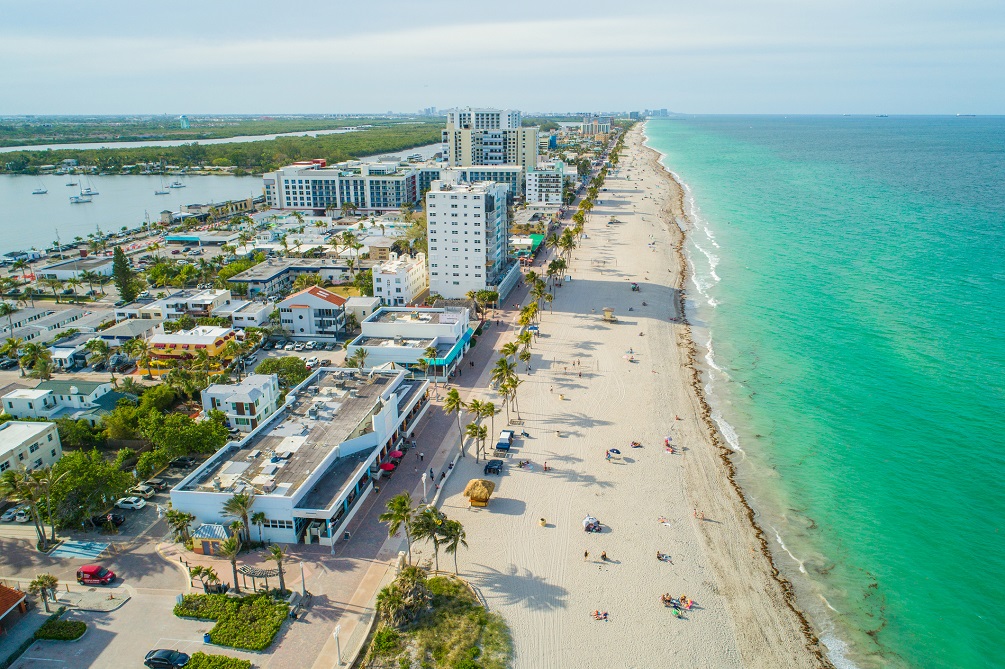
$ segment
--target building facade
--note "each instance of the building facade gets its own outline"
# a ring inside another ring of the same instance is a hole
[[[372,268],[372,275],[374,296],[379,298],[382,304],[392,306],[406,305],[411,303],[426,291],[428,284],[428,277],[425,254],[419,253],[414,257],[406,255],[400,256],[392,251],[390,260]]]
[[[319,274],[323,281],[338,283],[350,279],[349,267],[347,263],[339,259],[271,258],[247,270],[230,278],[229,282],[245,285],[248,297],[260,295],[277,296],[290,289],[297,277],[304,274]]]
[[[538,127],[529,127],[480,130],[455,126],[448,123],[442,134],[442,140],[444,147],[444,155],[450,167],[478,165],[492,165],[517,164],[526,169],[536,165],[538,157]]]
[[[468,107],[447,112],[447,125],[451,125],[479,130],[517,129],[522,126],[522,116],[519,110],[505,110],[485,108],[474,108]]]
[[[78,379],[42,381],[36,388],[30,389],[21,388],[9,392],[0,399],[4,413],[19,419],[33,418],[37,419],[54,420],[65,417],[75,420],[83,419],[95,427],[100,421],[102,416],[114,409],[118,401],[123,398],[135,398],[130,395],[114,391],[110,382],[95,382]]]
[[[339,210],[345,203],[366,211],[388,211],[400,209],[403,205],[416,203],[418,196],[418,173],[415,168],[394,163],[348,163],[329,168],[321,161],[296,163],[262,176],[267,206],[276,209],[308,209],[320,212]]]
[[[38,268],[35,273],[38,278],[43,279],[49,278],[64,281],[72,279],[80,279],[84,272],[89,272],[103,276],[112,276],[113,257],[89,256],[87,257],[80,257],[63,260]]]
[[[195,359],[201,352],[205,352],[214,368],[219,369],[226,365],[230,359],[226,352],[227,345],[237,339],[236,332],[230,327],[198,326],[190,330],[182,330],[172,333],[159,333],[152,336],[148,340],[152,361],[150,370],[152,374],[163,374],[170,370],[172,361]]]
[[[175,320],[185,315],[195,318],[211,316],[216,309],[230,305],[232,298],[231,291],[226,289],[187,289],[173,292],[167,297],[151,301],[139,300],[115,309],[115,316],[117,321],[136,318],[146,319]]]
[[[562,202],[562,198],[565,175],[563,161],[555,161],[554,163],[541,165],[527,171],[526,184],[526,203],[531,204],[542,204],[560,206]]]
[[[280,396],[279,380],[277,375],[250,374],[237,384],[213,384],[202,391],[201,397],[204,412],[208,413],[213,410],[222,411],[227,417],[228,427],[250,433],[277,410]]]
[[[280,321],[282,327],[293,339],[335,339],[345,328],[345,312],[346,298],[317,286],[313,286],[292,295],[279,303]]]
[[[350,357],[361,348],[367,351],[366,364],[375,368],[390,363],[408,370],[412,374],[445,382],[468,350],[473,330],[470,326],[470,313],[467,308],[459,307],[437,308],[405,308],[383,307],[361,322],[361,334],[346,346],[346,356]],[[437,351],[436,357],[430,358],[425,354],[430,347]],[[425,369],[420,369],[419,360],[426,360]]]
[[[486,290],[498,290],[509,272],[508,219],[506,204],[506,187],[492,182],[462,183],[436,181],[426,198],[429,273],[430,291],[448,298],[464,298],[469,291]]]
[[[607,134],[611,132],[612,120],[611,116],[585,116],[581,125],[581,134],[586,135]]]
[[[12,421],[0,423],[0,473],[22,467],[31,470],[35,470],[55,464],[62,456],[61,444],[55,423]]]

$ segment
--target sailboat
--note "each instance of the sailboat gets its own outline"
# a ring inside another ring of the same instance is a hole
[[[86,196],[92,196],[100,193],[89,185],[81,190],[81,195]],[[90,182],[88,179],[88,185]]]
[[[175,189],[180,188],[184,188],[185,184],[177,180],[174,180],[169,186],[169,188]]]
[[[39,187],[33,190],[32,194],[38,195],[43,194],[47,194],[48,192],[43,182],[39,178]]]
[[[163,177],[161,177],[160,188],[155,190],[155,195],[165,195],[170,193],[165,187],[163,181]]]
[[[73,204],[84,203],[88,203],[92,202],[92,198],[90,194],[86,194],[82,189],[79,195],[70,196],[69,201]]]

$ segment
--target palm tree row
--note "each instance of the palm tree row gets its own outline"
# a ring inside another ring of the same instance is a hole
[[[458,574],[457,557],[458,550],[461,546],[467,547],[466,536],[463,526],[459,521],[449,519],[440,511],[431,505],[414,508],[410,493],[404,492],[391,498],[386,504],[386,512],[379,516],[379,521],[388,525],[388,537],[393,537],[402,529],[405,533],[409,566],[412,561],[411,547],[413,540],[424,540],[432,543],[434,548],[434,569],[439,572],[438,555],[441,546],[449,554],[454,555],[454,572]]]
[[[50,542],[55,542],[56,536],[52,510],[51,491],[67,474],[55,476],[51,467],[31,471],[23,467],[5,471],[0,479],[0,496],[6,496],[25,505],[33,522],[38,539],[38,545],[41,550],[46,551]],[[46,520],[51,528],[51,537],[47,536],[45,525]],[[40,506],[44,502],[47,517],[42,517]]]

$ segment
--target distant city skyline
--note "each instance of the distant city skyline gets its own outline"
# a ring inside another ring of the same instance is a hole
[[[622,6],[591,0],[563,6],[517,0],[502,6],[466,6],[439,2],[297,3],[296,9],[253,0],[238,4],[179,1],[164,5],[98,0],[87,4],[56,2],[44,13],[31,3],[5,3],[0,34],[0,114],[145,114],[414,112],[427,107],[483,106],[538,111],[666,108],[685,113],[782,113],[993,114],[1005,112],[1005,5],[988,0],[878,2],[862,0],[808,5],[797,0],[769,0],[741,5],[721,0],[689,4],[644,0]]]

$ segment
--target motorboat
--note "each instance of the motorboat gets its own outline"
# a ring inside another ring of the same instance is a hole
[[[38,195],[43,194],[47,194],[47,189],[43,187],[40,187],[33,190],[32,194]]]
[[[181,182],[176,180],[172,182],[168,187],[174,189],[179,188],[184,188],[185,186],[186,185]]]
[[[80,195],[74,195],[69,198],[70,202],[75,204],[80,203],[88,203],[92,202],[92,197],[89,195],[82,194]]]

